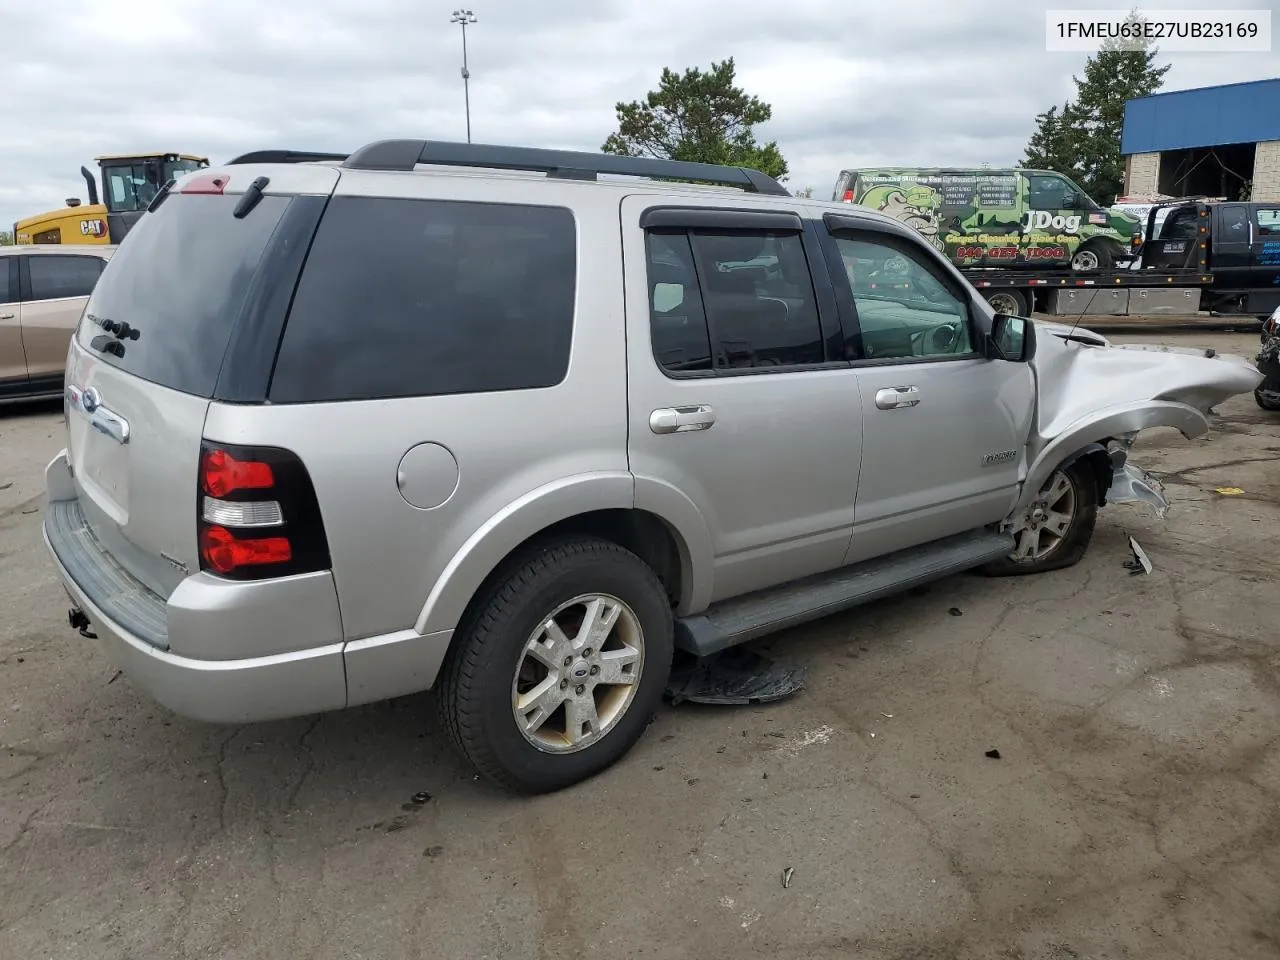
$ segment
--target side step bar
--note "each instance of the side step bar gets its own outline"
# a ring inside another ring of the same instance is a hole
[[[842,611],[1006,556],[1015,548],[1012,535],[983,530],[954,536],[840,569],[718,603],[703,613],[676,620],[676,646],[701,657],[748,641]]]

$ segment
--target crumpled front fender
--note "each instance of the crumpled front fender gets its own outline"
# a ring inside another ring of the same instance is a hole
[[[1206,435],[1211,427],[1205,414],[1189,404],[1164,399],[1132,402],[1103,409],[1069,424],[1040,451],[1030,466],[1019,498],[1011,514],[1016,515],[1028,506],[1058,466],[1089,445],[1111,438],[1121,437],[1154,427],[1166,426],[1175,428],[1186,438],[1193,439]]]

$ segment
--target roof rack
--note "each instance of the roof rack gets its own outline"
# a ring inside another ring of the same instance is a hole
[[[418,164],[471,167],[542,172],[552,177],[595,181],[599,174],[632,176],[681,181],[691,181],[738,187],[750,192],[790,197],[789,191],[774,179],[754,169],[702,163],[573,151],[406,139],[391,139],[370,143],[344,158],[342,165],[347,169],[370,170],[411,171]]]
[[[348,154],[284,150],[273,150],[269,149],[250,152],[239,156],[229,161],[228,165],[259,163],[295,163],[325,161],[343,161],[347,159]]]

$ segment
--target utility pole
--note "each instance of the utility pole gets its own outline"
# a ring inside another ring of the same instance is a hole
[[[450,22],[459,24],[462,30],[463,64],[461,71],[461,75],[464,82],[464,92],[466,116],[467,142],[471,143],[471,131],[469,101],[469,80],[470,76],[467,61],[466,29],[469,24],[475,24],[478,20],[470,9],[460,9],[453,12]]]

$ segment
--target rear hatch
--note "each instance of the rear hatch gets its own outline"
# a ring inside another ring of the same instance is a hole
[[[297,276],[280,270],[272,246],[297,242],[297,229],[289,230],[291,205],[330,193],[339,176],[336,170],[311,165],[305,170],[245,167],[189,175],[134,227],[97,282],[73,340],[67,365],[68,456],[85,520],[101,544],[121,565],[153,591],[167,598],[180,581],[198,570],[197,491],[201,439],[209,402],[228,379],[224,363],[246,337],[245,324],[262,324],[264,302],[283,312]],[[269,172],[266,192],[252,204],[241,204],[246,187]],[[252,389],[239,399],[254,400]]]

